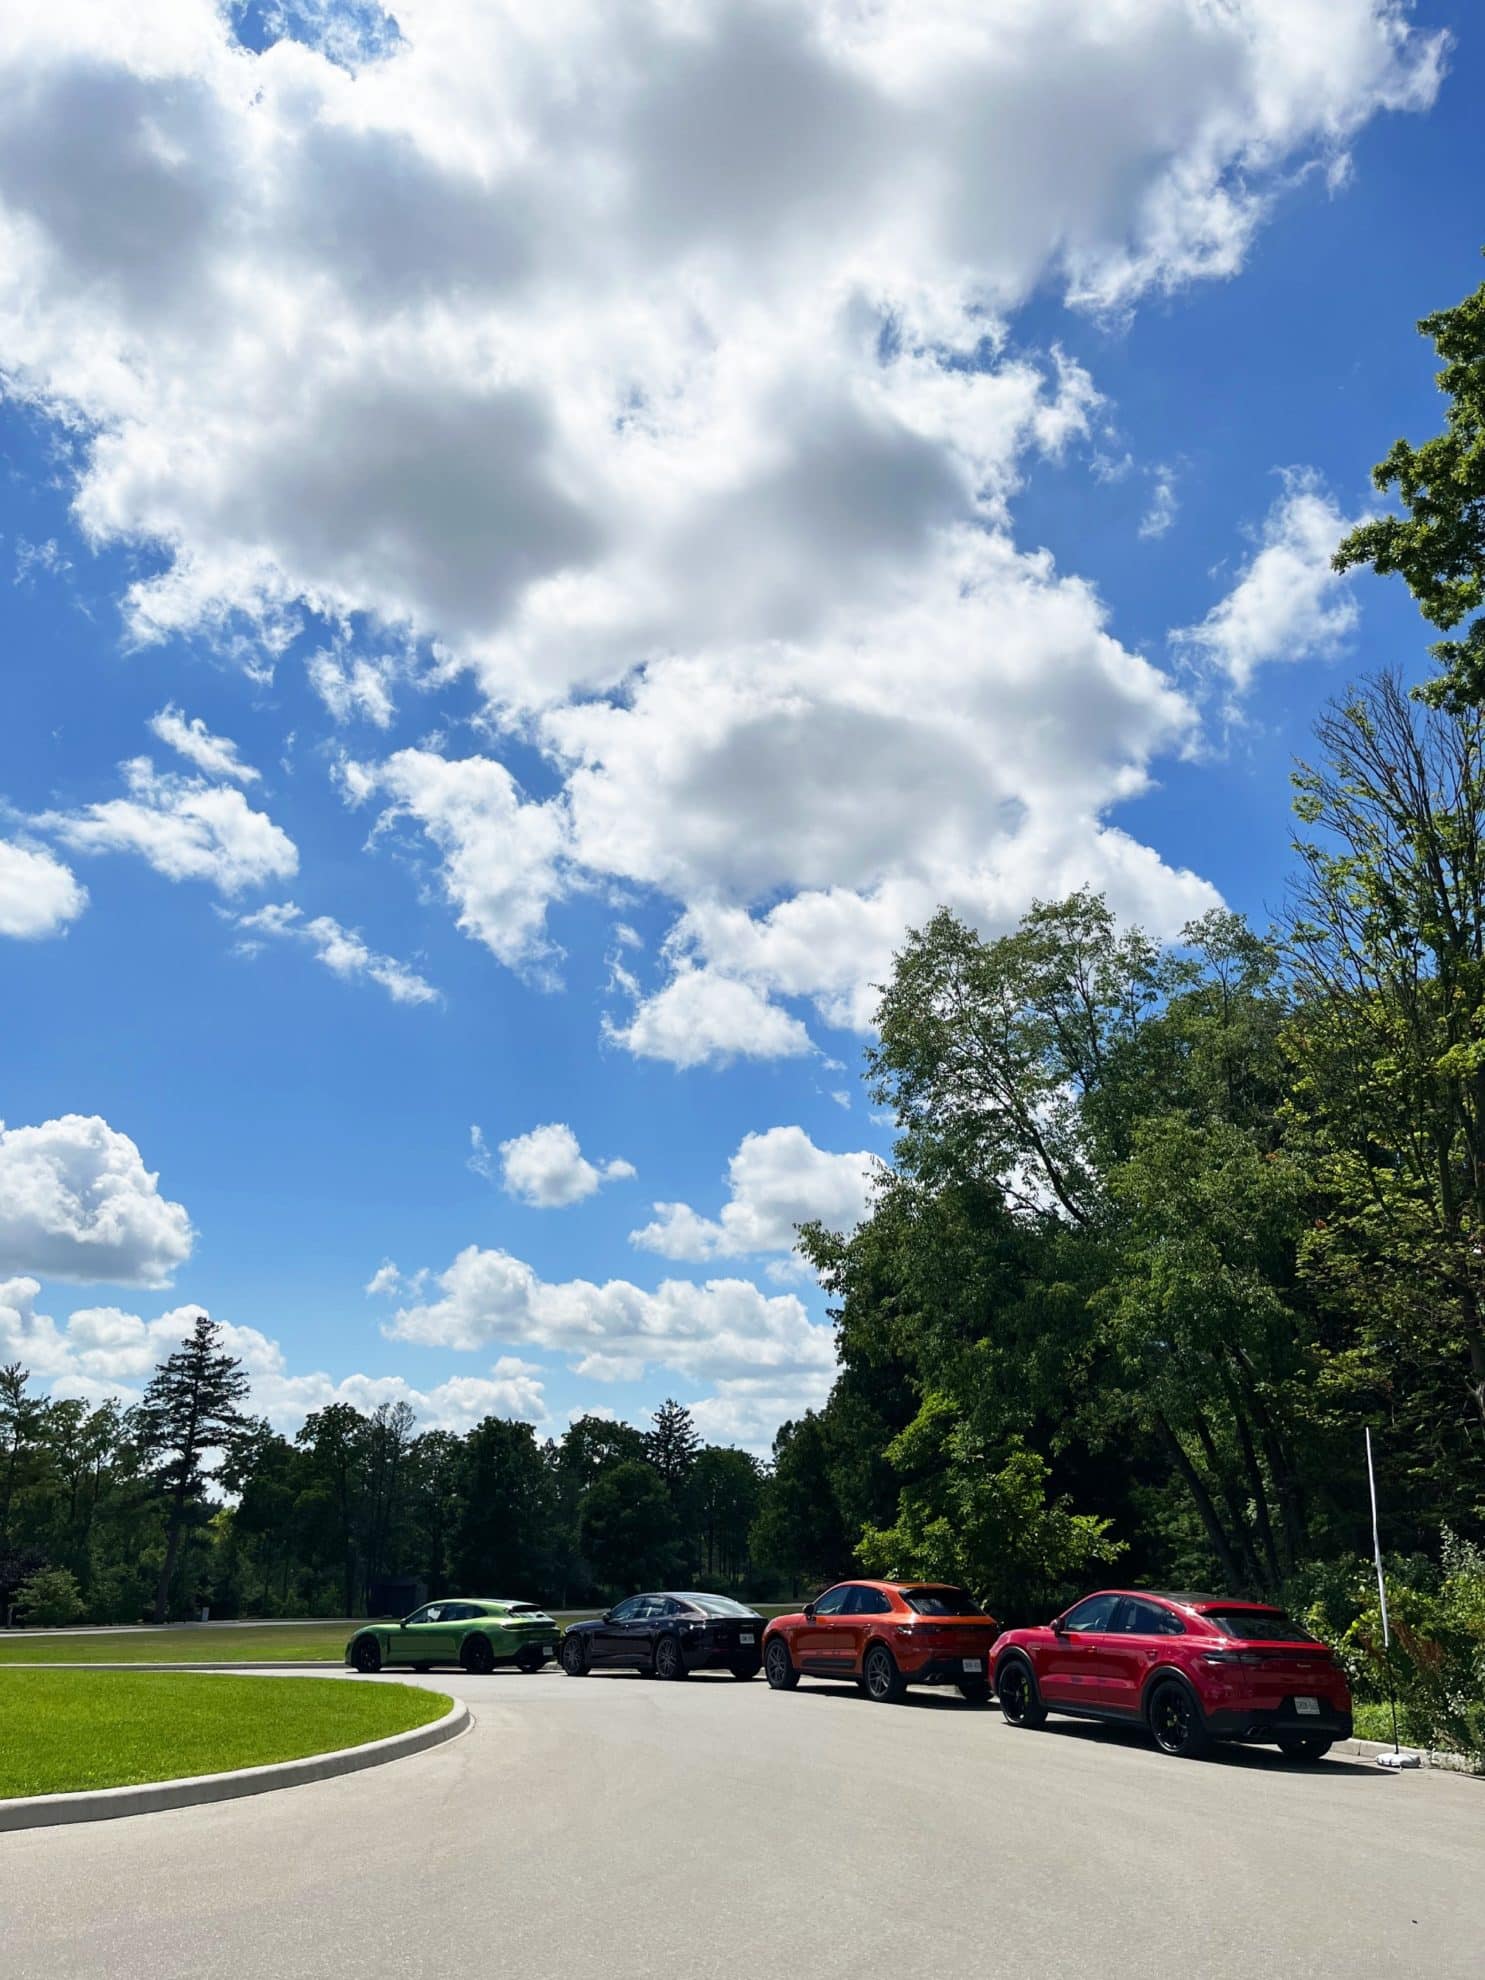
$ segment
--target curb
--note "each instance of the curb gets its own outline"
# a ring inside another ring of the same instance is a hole
[[[326,1779],[385,1764],[436,1747],[462,1734],[472,1722],[467,1704],[455,1698],[443,1718],[410,1730],[360,1745],[246,1769],[113,1788],[15,1798],[0,1802],[0,1832],[117,1818],[204,1803],[220,1802]]]
[[[1402,1750],[1417,1752],[1422,1767],[1477,1777],[1480,1771],[1468,1755],[1452,1751],[1406,1748]],[[1336,1743],[1332,1752],[1353,1758],[1372,1758],[1385,1752],[1393,1751],[1392,1742],[1354,1739]]]
[[[290,1673],[349,1669],[341,1658],[318,1660],[197,1660],[173,1662],[140,1660],[114,1661],[0,1660],[0,1683],[6,1670],[43,1670],[65,1672],[100,1671],[242,1672],[267,1671]]]

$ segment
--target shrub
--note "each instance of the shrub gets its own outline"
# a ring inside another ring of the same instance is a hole
[[[76,1621],[86,1612],[78,1582],[72,1573],[64,1568],[49,1568],[36,1571],[20,1586],[17,1596],[17,1611],[20,1619],[30,1626],[62,1626]]]

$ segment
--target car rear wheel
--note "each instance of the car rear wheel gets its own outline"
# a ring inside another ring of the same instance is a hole
[[[488,1640],[482,1636],[472,1636],[466,1639],[461,1649],[460,1660],[463,1669],[469,1674],[487,1674],[494,1669],[495,1659],[493,1650]]]
[[[773,1638],[766,1647],[764,1662],[765,1673],[770,1687],[779,1690],[790,1690],[796,1688],[801,1676],[793,1665],[787,1645],[782,1638]]]
[[[583,1638],[577,1635],[571,1635],[563,1639],[560,1655],[560,1661],[565,1674],[574,1677],[585,1677],[590,1671]]]
[[[515,1661],[518,1669],[524,1673],[531,1674],[540,1670],[546,1660],[545,1653],[538,1649],[528,1649],[519,1653]]]
[[[1031,1669],[1021,1657],[1011,1657],[1002,1664],[997,1675],[997,1684],[1004,1721],[1010,1725],[1031,1728],[1040,1727],[1046,1720],[1046,1709],[1040,1699]]]
[[[1328,1737],[1317,1735],[1289,1735],[1278,1739],[1277,1744],[1282,1755],[1288,1759],[1311,1763],[1317,1762],[1327,1754],[1334,1742]]]
[[[981,1679],[966,1679],[958,1682],[957,1688],[967,1703],[974,1705],[982,1705],[988,1702],[990,1694],[989,1680]]]
[[[1150,1731],[1160,1750],[1174,1757],[1201,1758],[1209,1751],[1210,1741],[1195,1698],[1185,1685],[1172,1679],[1160,1684],[1151,1698],[1148,1716]]]
[[[740,1662],[729,1666],[732,1677],[739,1681],[749,1681],[757,1675],[759,1667],[756,1662]]]
[[[866,1695],[873,1702],[889,1703],[900,1701],[906,1688],[906,1683],[891,1654],[884,1645],[876,1644],[868,1650],[862,1672],[863,1687]]]
[[[358,1640],[353,1647],[351,1654],[351,1661],[355,1669],[362,1674],[374,1674],[380,1671],[382,1664],[380,1647],[376,1639],[367,1637]]]
[[[654,1655],[654,1672],[657,1678],[668,1681],[678,1680],[688,1675],[677,1639],[671,1636],[662,1636],[656,1645]]]

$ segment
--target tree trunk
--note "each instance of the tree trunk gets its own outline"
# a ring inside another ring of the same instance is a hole
[[[1252,1499],[1259,1540],[1268,1572],[1267,1585],[1270,1593],[1277,1595],[1282,1579],[1282,1572],[1267,1500],[1267,1488],[1257,1454],[1251,1429],[1238,1388],[1224,1369],[1222,1377],[1238,1438],[1240,1451]]]
[[[153,1617],[155,1624],[162,1624],[167,1621],[169,1599],[177,1565],[184,1520],[184,1488],[180,1487],[173,1496],[167,1530],[166,1551],[156,1589]]]
[[[1213,1501],[1204,1483],[1164,1415],[1157,1412],[1155,1422],[1163,1444],[1192,1498],[1217,1557],[1229,1591],[1236,1593],[1241,1589],[1242,1576]]]
[[[1246,1584],[1251,1589],[1261,1589],[1264,1585],[1264,1575],[1252,1543],[1242,1508],[1227,1470],[1222,1463],[1210,1431],[1200,1410],[1193,1415],[1193,1427],[1213,1477],[1218,1483],[1231,1525],[1233,1537],[1240,1554]]]

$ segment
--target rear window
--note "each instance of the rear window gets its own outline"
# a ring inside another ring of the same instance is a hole
[[[507,1612],[513,1616],[541,1616],[546,1613],[538,1606],[530,1604],[512,1604]]]
[[[729,1598],[712,1594],[688,1594],[682,1600],[708,1615],[718,1617],[751,1618],[755,1613],[745,1606]]]
[[[919,1614],[937,1616],[955,1616],[976,1615],[981,1613],[980,1605],[961,1587],[923,1587],[919,1588],[904,1588],[901,1592],[908,1605]]]
[[[1292,1642],[1314,1642],[1312,1635],[1282,1611],[1234,1608],[1203,1611],[1204,1619],[1226,1636],[1253,1641]]]

